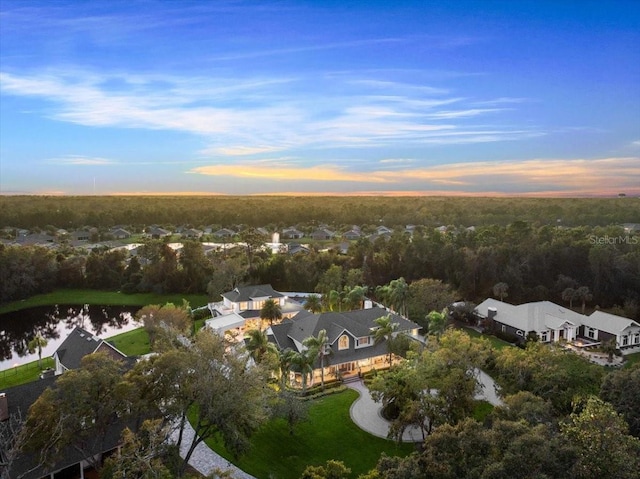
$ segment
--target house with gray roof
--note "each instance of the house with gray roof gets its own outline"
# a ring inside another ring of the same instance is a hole
[[[104,352],[115,359],[127,359],[126,355],[120,351],[114,346],[80,327],[76,327],[67,337],[54,353],[53,358],[55,362],[55,371],[57,376],[69,370],[79,368],[83,357],[89,354],[100,352]]]
[[[326,228],[319,228],[311,233],[309,236],[315,240],[330,240],[334,238],[336,234],[336,233]]]
[[[300,239],[304,237],[304,233],[296,228],[294,226],[283,229],[281,235],[283,239]]]
[[[334,376],[357,373],[388,366],[388,346],[386,341],[375,342],[375,331],[379,327],[374,320],[389,315],[398,326],[395,334],[406,334],[417,337],[420,326],[394,313],[390,313],[385,308],[373,307],[372,308],[343,312],[327,312],[318,314],[302,311],[291,319],[270,327],[268,331],[269,338],[281,351],[288,348],[298,352],[305,350],[304,340],[312,336],[317,337],[320,330],[326,330],[328,337],[328,348],[325,358],[325,375]],[[313,379],[321,377],[320,361],[316,361]]]
[[[615,339],[618,348],[624,352],[632,348],[640,348],[640,324],[630,319],[600,311],[596,311],[588,316],[558,305],[549,301],[542,301],[517,305],[513,305],[489,298],[477,306],[475,311],[477,315],[486,325],[489,329],[502,334],[511,336],[520,342],[524,341],[529,333],[535,333],[541,342],[557,342],[561,340],[569,342],[579,339],[587,340],[591,343],[599,343]]]

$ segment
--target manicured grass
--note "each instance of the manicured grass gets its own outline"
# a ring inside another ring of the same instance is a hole
[[[151,293],[126,294],[119,292],[76,289],[61,289],[49,293],[37,295],[24,300],[11,302],[0,306],[0,314],[40,306],[59,304],[79,305],[86,304],[111,305],[134,306],[144,306],[150,304],[163,304],[169,302],[180,305],[185,298],[192,307],[202,306],[208,303],[207,295],[190,295],[174,294],[162,295]]]
[[[491,335],[484,335],[473,329],[464,327],[463,330],[468,333],[471,337],[478,338],[484,338],[488,340],[494,348],[499,349],[507,347],[512,347],[512,344],[505,341],[501,339]]]
[[[0,371],[0,392],[7,388],[24,384],[37,380],[39,378],[41,371],[38,361],[28,363],[2,371]],[[56,367],[52,357],[42,357],[42,369],[51,368]]]
[[[107,341],[111,343],[119,350],[128,356],[138,356],[150,353],[151,351],[148,334],[143,327],[134,330],[122,333],[107,339]]]
[[[251,438],[252,448],[247,454],[236,461],[226,450],[220,441],[212,440],[208,441],[209,446],[228,460],[259,479],[298,479],[305,468],[309,465],[320,465],[331,459],[341,460],[351,469],[353,478],[374,468],[382,452],[392,455],[407,455],[415,449],[412,444],[397,445],[393,442],[373,436],[363,431],[351,421],[349,408],[358,395],[354,390],[348,390],[343,392],[321,398],[310,402],[308,420],[296,426],[294,436],[290,435],[286,422],[281,419],[273,419],[266,424]]]
[[[625,356],[626,361],[625,362],[625,367],[630,367],[634,364],[640,362],[640,352],[631,354]]]

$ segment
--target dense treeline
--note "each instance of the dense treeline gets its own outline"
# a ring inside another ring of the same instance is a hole
[[[19,299],[57,287],[81,287],[122,290],[126,292],[187,293],[209,292],[212,299],[217,299],[219,294],[243,283],[270,283],[280,291],[315,291],[325,294],[345,295],[356,286],[365,286],[370,294],[376,295],[380,287],[400,278],[413,287],[415,302],[405,305],[412,319],[422,321],[425,311],[419,305],[435,295],[440,295],[437,285],[419,282],[426,278],[440,281],[452,290],[445,295],[447,299],[464,299],[477,302],[490,296],[501,297],[512,303],[542,300],[550,300],[567,306],[612,308],[617,306],[617,313],[640,320],[640,236],[626,233],[619,227],[594,227],[560,228],[549,226],[535,227],[528,222],[518,221],[505,226],[478,227],[475,231],[457,229],[442,233],[432,228],[417,227],[412,236],[401,232],[371,241],[365,238],[351,244],[345,255],[338,248],[320,251],[311,246],[309,254],[272,254],[253,245],[228,247],[225,251],[205,255],[199,242],[187,241],[179,253],[161,240],[149,240],[132,259],[122,250],[96,249],[90,252],[69,248],[52,251],[41,247],[0,246],[0,302]]]
[[[178,225],[190,224],[196,226],[217,224],[227,226],[244,224],[256,227],[269,225],[280,226],[313,222],[334,225],[349,225],[383,224],[390,226],[412,224],[432,226],[447,225],[506,225],[519,219],[540,225],[556,223],[559,218],[567,226],[596,226],[640,221],[640,200],[636,198],[587,198],[565,199],[540,198],[362,197],[269,197],[265,196],[161,197],[109,197],[105,196],[65,197],[0,196],[0,227],[43,228],[47,225],[54,225],[59,228],[79,228],[87,225],[102,228],[107,228],[118,224],[139,226],[153,224]]]

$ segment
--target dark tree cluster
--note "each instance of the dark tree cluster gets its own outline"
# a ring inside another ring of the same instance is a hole
[[[640,201],[636,198],[585,198],[565,199],[543,198],[466,198],[420,197],[399,198],[387,197],[264,197],[256,196],[160,197],[108,197],[67,197],[1,196],[0,201],[0,227],[42,228],[46,225],[55,225],[59,228],[80,228],[86,225],[108,228],[118,224],[131,225],[169,224],[220,225],[244,224],[257,227],[269,224],[285,226],[308,222],[351,225],[375,225],[384,224],[388,226],[413,224],[429,226],[452,225],[478,226],[495,224],[504,226],[516,220],[523,220],[539,224],[556,224],[559,219],[566,226],[588,225],[592,226],[636,222],[640,216]]]

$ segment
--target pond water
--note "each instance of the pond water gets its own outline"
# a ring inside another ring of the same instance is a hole
[[[37,352],[30,354],[28,350],[28,344],[38,333],[49,342],[42,352],[42,358],[51,356],[72,330],[77,326],[82,327],[98,337],[105,338],[134,329],[141,325],[134,321],[133,316],[140,307],[86,305],[82,306],[55,305],[51,306],[38,307],[0,315],[0,370],[8,369],[16,365],[24,364],[38,359]]]

